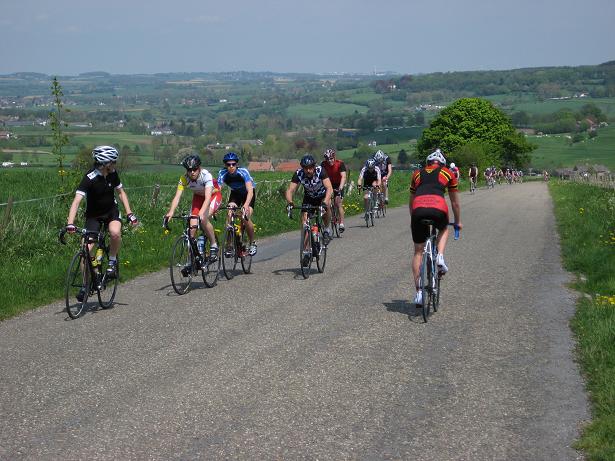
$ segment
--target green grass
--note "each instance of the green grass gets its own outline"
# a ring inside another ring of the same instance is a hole
[[[576,443],[577,447],[585,451],[589,460],[615,460],[615,191],[576,183],[555,182],[550,184],[550,190],[553,198],[562,248],[562,252],[565,268],[578,276],[573,288],[585,294],[577,303],[577,310],[571,324],[578,340],[578,355],[587,383],[592,405],[593,422],[583,429],[582,438]]]
[[[288,107],[287,112],[288,116],[293,117],[297,117],[307,119],[314,119],[322,117],[337,117],[350,115],[356,112],[360,114],[365,114],[368,110],[368,108],[362,105],[330,102],[322,102],[324,103],[301,104],[292,105]]]
[[[566,135],[528,136],[529,141],[539,146],[532,154],[532,164],[535,168],[544,169],[551,169],[561,167],[572,167],[578,164],[601,164],[607,166],[611,171],[615,171],[615,125],[598,129],[598,137],[570,145]]]
[[[5,262],[0,268],[0,320],[11,317],[19,313],[62,298],[65,272],[71,256],[78,247],[78,240],[72,237],[66,247],[57,242],[57,232],[64,224],[73,196],[72,192],[68,197],[15,204],[7,224],[1,224],[6,207],[0,207],[0,259]],[[174,193],[179,171],[120,173],[133,210],[143,224],[135,230],[123,225],[123,241],[121,253],[121,275],[123,282],[142,274],[166,267],[172,242],[181,231],[177,223],[172,223],[172,232],[166,235],[160,225]],[[282,193],[291,177],[292,173],[256,173],[257,191],[257,203],[254,215],[257,239],[287,231],[298,229],[298,220],[288,220]],[[56,194],[59,187],[59,175],[52,169],[32,169],[25,181],[23,171],[5,170],[0,172],[3,186],[0,190],[0,204],[10,195],[19,200],[37,197],[49,197]],[[390,205],[394,206],[406,203],[408,197],[406,177],[398,173],[390,181]],[[355,192],[344,199],[348,215],[356,214],[362,211],[362,198]],[[151,200],[154,184],[162,184],[158,202],[154,205]],[[190,194],[185,193],[178,211],[189,209]],[[69,176],[75,184],[81,179],[80,175]],[[219,230],[222,225],[222,218],[215,225]],[[356,171],[350,176],[356,180]]]
[[[523,102],[512,104],[508,109],[513,112],[520,111],[525,111],[531,114],[546,114],[556,112],[562,109],[569,109],[577,112],[583,106],[590,103],[594,104],[602,110],[608,117],[615,115],[615,98],[577,98],[565,100],[550,100],[529,102]]]

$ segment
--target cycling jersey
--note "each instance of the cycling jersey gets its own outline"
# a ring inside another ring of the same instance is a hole
[[[327,174],[331,181],[332,185],[334,189],[338,189],[341,183],[341,173],[347,171],[344,162],[340,160],[335,160],[332,165],[327,159],[321,163],[321,165],[325,170]]]
[[[370,186],[376,181],[381,180],[381,171],[377,166],[372,172],[365,166],[360,170],[359,178],[363,178],[364,182],[362,183],[366,186]]]
[[[219,171],[217,183],[221,186],[227,184],[232,191],[240,191],[247,194],[246,183],[251,182],[254,188],[256,184],[251,176],[249,172],[246,168],[237,168],[235,173],[231,174],[226,167]]]
[[[460,176],[460,171],[458,167],[455,167],[449,170],[453,173],[453,174],[456,179],[458,180]]]
[[[304,195],[313,199],[322,199],[326,194],[326,188],[324,185],[323,180],[328,178],[326,170],[320,166],[316,166],[312,177],[307,176],[302,168],[298,169],[294,174],[291,180],[294,183],[303,185],[304,191]]]
[[[476,178],[478,174],[478,168],[476,167],[471,167],[469,171],[469,176],[472,178]]]
[[[389,156],[385,154],[385,156],[383,160],[375,164],[380,171],[382,179],[388,176],[388,165],[391,165],[392,163]]]
[[[419,208],[433,208],[448,213],[448,207],[444,195],[444,190],[457,190],[458,186],[458,182],[451,170],[446,167],[437,166],[437,167],[428,166],[420,170],[416,170],[413,175],[410,187],[410,190],[414,197],[412,204],[412,210]]]
[[[106,177],[97,169],[92,169],[85,174],[78,187],[76,193],[86,197],[86,210],[85,212],[86,218],[104,215],[108,213],[115,208],[117,208],[117,202],[115,198],[115,190],[122,189],[122,184],[116,171],[109,173]]]

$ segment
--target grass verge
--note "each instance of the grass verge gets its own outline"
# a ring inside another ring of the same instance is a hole
[[[586,381],[591,400],[593,421],[583,430],[581,438],[576,444],[577,448],[585,451],[589,460],[615,460],[615,191],[576,183],[552,182],[550,186],[561,240],[565,268],[577,275],[574,288],[586,295],[578,300],[576,313],[571,323],[578,342],[578,356]]]

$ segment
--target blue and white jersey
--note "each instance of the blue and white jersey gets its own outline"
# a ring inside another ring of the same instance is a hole
[[[246,168],[237,168],[235,173],[231,174],[227,168],[222,168],[219,172],[217,183],[221,188],[223,184],[229,185],[228,186],[231,190],[236,191],[243,193],[247,193],[246,183],[251,182],[254,188],[257,185]]]

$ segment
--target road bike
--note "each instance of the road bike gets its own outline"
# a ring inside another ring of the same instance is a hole
[[[188,293],[191,287],[192,278],[200,272],[204,283],[209,288],[214,287],[218,281],[220,266],[220,257],[211,257],[211,243],[206,235],[202,234],[203,250],[199,249],[199,240],[193,236],[200,227],[200,216],[191,214],[187,215],[174,216],[171,218],[183,220],[185,224],[182,234],[178,236],[173,245],[169,263],[171,283],[175,292],[180,295]],[[165,217],[163,224],[164,230],[169,230],[169,220]]]
[[[366,223],[366,227],[374,226],[374,218],[376,207],[376,195],[374,191],[373,192],[374,187],[369,186],[365,187],[365,186],[361,188],[367,193],[367,199],[364,205],[365,209],[364,214],[364,219]]]
[[[384,200],[385,195],[383,192],[379,191],[378,190],[375,194],[375,210],[376,216],[377,218],[384,217],[385,217],[386,213],[386,207],[385,198]]]
[[[106,270],[109,260],[109,247],[107,227],[106,223],[101,221],[101,228],[97,231],[80,228],[76,228],[76,232],[80,234],[80,247],[73,256],[67,270],[65,284],[65,298],[67,313],[72,319],[76,319],[83,315],[89,297],[97,293],[98,303],[104,310],[112,307],[116,295],[119,278],[119,263],[116,263],[116,270],[114,275],[109,275]],[[68,229],[64,228],[59,232],[59,240],[62,244],[66,244],[65,235]],[[92,258],[90,249],[94,250]]]
[[[340,237],[340,233],[339,224],[340,224],[339,211],[336,204],[336,197],[334,193],[331,199],[331,220],[330,224],[331,230],[331,236],[335,235],[336,237]],[[343,197],[339,196],[340,206],[342,206],[341,201]]]
[[[225,209],[230,211],[230,216],[225,227],[222,246],[222,266],[225,277],[229,280],[233,278],[238,262],[240,262],[244,273],[248,275],[251,271],[252,259],[248,249],[249,243],[246,229],[243,223],[245,217],[240,207],[234,206],[219,207],[219,210]]]
[[[324,272],[327,258],[327,248],[329,243],[328,239],[323,232],[325,227],[323,223],[322,216],[324,213],[324,206],[306,205],[300,206],[301,212],[307,213],[306,220],[301,229],[300,240],[300,267],[303,278],[306,279],[309,277],[313,260],[316,260],[317,269],[319,273]],[[295,207],[290,205],[287,207],[288,217],[292,220],[292,211]]]
[[[473,194],[475,193],[476,189],[476,183],[477,179],[472,177],[470,177],[470,193]]]
[[[429,234],[425,242],[423,253],[421,259],[418,286],[422,296],[422,306],[416,306],[422,308],[422,316],[425,323],[427,322],[431,308],[436,313],[439,306],[440,300],[440,293],[442,273],[438,270],[437,263],[437,251],[436,242],[438,233],[433,220],[427,219],[422,219],[420,223],[429,227]],[[448,223],[455,228],[455,240],[459,239],[459,228],[453,223]]]

